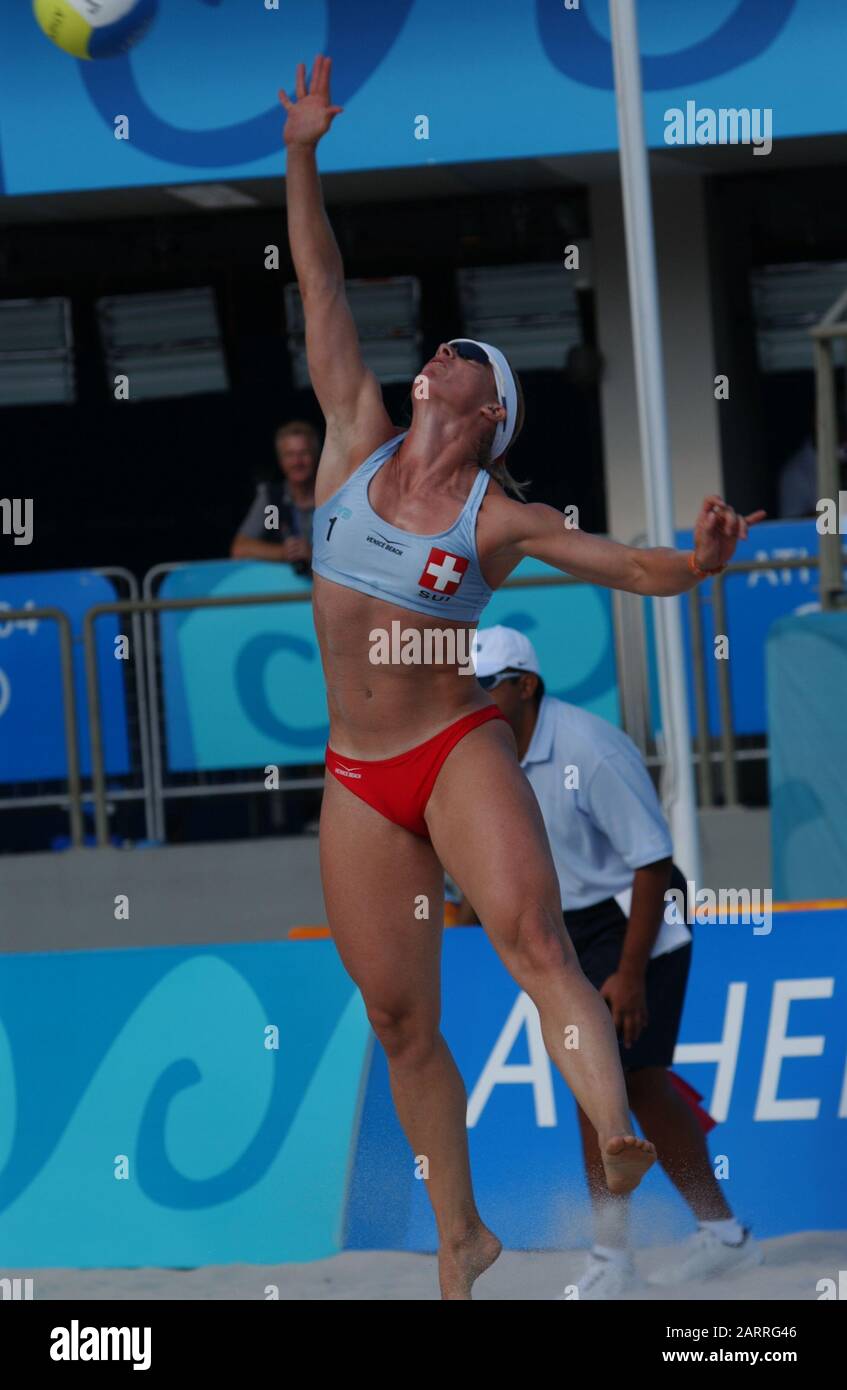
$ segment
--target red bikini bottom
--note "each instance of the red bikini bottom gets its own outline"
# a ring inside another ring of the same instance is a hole
[[[428,840],[430,836],[424,813],[439,772],[450,751],[474,728],[492,719],[506,719],[500,710],[493,705],[462,717],[428,740],[396,756],[377,760],[342,758],[327,745],[326,764],[329,771],[352,792],[389,820]]]

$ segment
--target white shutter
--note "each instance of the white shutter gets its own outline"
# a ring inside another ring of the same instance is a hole
[[[569,350],[582,342],[576,290],[584,281],[588,248],[584,243],[580,248],[580,270],[565,269],[563,262],[466,269],[458,271],[458,283],[464,323],[463,336],[490,342],[504,352],[516,370],[563,367]]]
[[[97,305],[110,385],[118,374],[129,376],[129,401],[227,391],[229,386],[214,293],[210,287],[175,292],[119,295],[100,299]]]
[[[421,336],[419,324],[420,285],[416,277],[397,276],[380,279],[353,279],[345,281],[345,290],[359,337],[364,361],[382,384],[411,381],[421,366]],[[289,351],[295,385],[299,388],[309,387],[305,348],[305,324],[301,297],[296,282],[285,285],[285,304]]]
[[[67,298],[0,300],[0,406],[64,403],[72,403],[76,397],[70,305]]]
[[[825,262],[821,263],[802,263],[768,266],[752,272],[751,283],[756,326],[759,363],[763,372],[770,373],[813,369],[813,349],[808,330],[816,325],[847,286],[847,262]]]

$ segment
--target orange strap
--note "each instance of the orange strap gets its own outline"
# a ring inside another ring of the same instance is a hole
[[[702,569],[696,564],[694,551],[688,554],[688,567],[698,579],[702,579],[712,577],[723,573],[726,568],[726,564],[713,569],[708,570]]]

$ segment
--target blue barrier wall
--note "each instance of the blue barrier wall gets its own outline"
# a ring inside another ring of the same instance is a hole
[[[837,612],[785,618],[773,625],[767,642],[772,857],[775,893],[787,901],[801,901],[816,897],[839,898],[847,896],[847,613]]]
[[[323,0],[269,9],[258,0],[165,0],[150,31],[132,53],[108,61],[78,62],[52,46],[36,26],[28,3],[4,4],[0,70],[0,192],[29,193],[282,174],[278,87],[293,87],[295,63],[323,50],[335,59],[334,99],[346,108],[321,151],[324,171],[550,155],[617,148],[607,1],[585,0],[569,11],[560,0],[529,0],[493,5],[487,0]],[[647,137],[652,145],[662,145],[668,107],[770,107],[776,139],[845,130],[841,67],[847,42],[847,11],[834,0],[712,0],[707,6],[640,0]],[[429,140],[415,139],[415,119],[422,113],[430,118]],[[114,122],[118,113],[129,118],[129,139],[116,140]],[[516,73],[521,98],[491,102],[491,92],[516,94]]]
[[[325,688],[310,604],[300,603],[203,610],[161,615],[164,709],[169,771],[177,772],[280,764],[289,766],[322,762],[329,729]],[[554,694],[619,723],[619,713],[611,602],[609,592],[581,585],[498,591],[485,612],[483,627],[502,621],[526,631],[537,647],[548,687]],[[309,583],[294,576],[288,567],[267,563],[222,561],[186,566],[168,575],[160,591],[161,598],[276,592],[311,592]],[[556,574],[548,565],[530,559],[522,561],[514,575],[523,578]]]
[[[83,648],[81,640],[84,613],[94,605],[115,601],[118,596],[109,578],[85,571],[43,572],[0,576],[0,783],[66,779],[67,771],[58,626],[54,620],[3,622],[3,611],[51,606],[61,608],[69,617],[74,639],[74,682],[82,775],[90,773],[90,748]],[[124,678],[126,664],[115,659],[114,637],[122,630],[118,617],[107,615],[98,620],[95,631],[103,724],[104,755],[107,772],[118,775],[130,770]]]
[[[390,1104],[383,1054],[372,1046],[364,1008],[329,941],[0,956],[0,1256],[5,1267],[174,1265],[314,1259],[347,1247],[431,1249],[435,1238],[426,1195]],[[847,1225],[842,1143],[847,1015],[843,1001],[846,912],[775,914],[771,935],[754,936],[751,927],[695,925],[695,954],[676,1067],[724,1118],[710,1137],[712,1153],[729,1156],[728,1198],[762,1236]],[[479,1207],[507,1244],[520,1248],[573,1246],[584,1233],[585,1197],[572,1099],[542,1049],[534,1012],[502,967],[480,929],[452,929],[445,936],[444,1031],[464,1076],[470,1099],[470,1140]],[[661,1173],[651,1172],[635,1204],[653,1214],[661,1202],[686,1215]],[[685,1060],[685,1048],[710,1044],[711,1060]],[[268,1025],[279,1028],[279,1050],[266,1048]],[[122,1154],[129,1163],[127,1180],[114,1177]],[[662,1230],[654,1219],[647,1240]]]
[[[329,729],[325,689],[309,601],[268,606],[196,610],[163,614],[160,620],[163,697],[168,769],[172,772],[322,762]],[[289,566],[270,563],[220,561],[186,566],[167,575],[157,596],[167,598],[266,593],[312,593],[309,580],[296,576]]]

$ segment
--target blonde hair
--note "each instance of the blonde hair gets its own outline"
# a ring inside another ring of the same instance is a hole
[[[320,442],[318,432],[311,423],[303,420],[293,420],[278,427],[275,433],[274,441],[277,445],[281,440],[295,435],[305,436],[309,443],[312,453],[317,461],[320,454]]]

